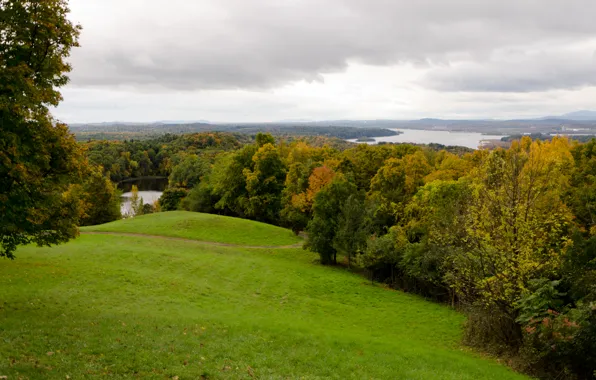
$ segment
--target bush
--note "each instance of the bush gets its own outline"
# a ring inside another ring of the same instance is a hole
[[[189,211],[207,213],[215,213],[216,211],[214,205],[219,201],[219,197],[213,194],[212,188],[207,184],[203,182],[191,190],[186,197],[182,200],[181,207],[186,210]]]
[[[155,212],[156,211],[154,206],[150,204],[144,204],[142,207],[141,214],[145,215],[146,214],[150,214]]]
[[[465,307],[464,310],[468,318],[465,324],[464,333],[464,344],[478,348],[495,355],[513,356],[517,355],[518,349],[521,345],[523,338],[521,328],[513,316],[509,315],[495,305],[486,305],[478,303]]]
[[[162,211],[172,211],[180,209],[180,204],[183,198],[187,197],[187,190],[182,188],[169,188],[164,191],[159,200],[159,205]]]
[[[554,310],[548,309],[546,317],[530,320],[524,329],[524,341],[521,351],[522,357],[533,361],[533,367],[538,376],[548,378],[583,379],[592,379],[596,372],[596,304],[582,304],[577,307],[568,309],[565,313],[560,313]]]

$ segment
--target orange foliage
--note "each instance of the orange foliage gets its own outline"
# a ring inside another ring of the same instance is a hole
[[[335,172],[326,166],[322,166],[314,169],[312,173],[309,178],[309,187],[307,190],[306,199],[311,205],[317,193],[324,187],[332,181],[335,176]]]

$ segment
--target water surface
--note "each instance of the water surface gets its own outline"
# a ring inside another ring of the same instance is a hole
[[[118,183],[118,188],[125,193],[123,193],[121,199],[121,212],[124,217],[133,215],[131,204],[131,199],[132,195],[131,191],[133,185],[137,185],[139,198],[142,198],[144,204],[153,204],[160,198],[168,183],[168,179],[165,177],[142,177],[126,180]]]
[[[369,144],[376,144],[380,142],[410,143],[425,144],[435,143],[450,146],[462,146],[477,150],[481,144],[482,140],[496,139],[500,139],[505,136],[497,135],[486,135],[475,132],[456,132],[433,130],[396,129],[391,129],[402,133],[395,136],[376,137],[374,142],[366,142]],[[347,140],[351,142],[356,142],[356,140]]]

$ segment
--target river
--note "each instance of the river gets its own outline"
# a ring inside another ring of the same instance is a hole
[[[131,204],[131,199],[132,195],[131,191],[133,185],[137,185],[139,198],[142,198],[144,204],[152,204],[160,198],[168,183],[168,179],[165,177],[144,177],[142,178],[137,178],[123,181],[118,183],[118,187],[123,193],[121,199],[121,212],[123,216],[129,216],[133,214]]]
[[[375,142],[368,142],[368,144],[375,144],[379,142],[411,143],[424,144],[436,143],[448,146],[462,146],[474,149],[478,149],[481,144],[482,140],[496,139],[500,139],[505,136],[497,135],[484,135],[480,133],[472,132],[456,132],[432,130],[397,129],[391,129],[402,133],[395,136],[387,136],[374,138]],[[357,141],[353,139],[348,141],[353,142]]]

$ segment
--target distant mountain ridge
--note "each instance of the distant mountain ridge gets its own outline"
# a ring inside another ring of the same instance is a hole
[[[569,113],[562,115],[562,118],[570,120],[596,120],[596,111],[586,110],[580,110],[582,111],[577,111]]]
[[[282,125],[293,124],[302,125],[306,124],[317,125],[327,125],[338,124],[343,125],[366,126],[366,124],[400,123],[421,124],[467,124],[488,123],[524,122],[541,121],[549,122],[547,121],[559,122],[563,120],[576,121],[592,121],[596,122],[596,111],[588,110],[580,110],[556,116],[555,115],[533,118],[493,119],[489,118],[471,119],[455,119],[433,118],[430,117],[417,119],[373,119],[369,120],[359,119],[330,119],[326,120],[296,119],[289,119],[270,122],[214,122],[207,120],[165,120],[149,122],[123,122],[119,121],[86,123],[68,123],[71,127],[86,126],[97,126],[95,127],[108,126],[173,125],[190,125],[194,124],[199,125]]]
[[[596,121],[596,111],[586,110],[580,110],[576,111],[557,116],[550,116],[542,117],[536,120],[560,120],[583,121]]]

